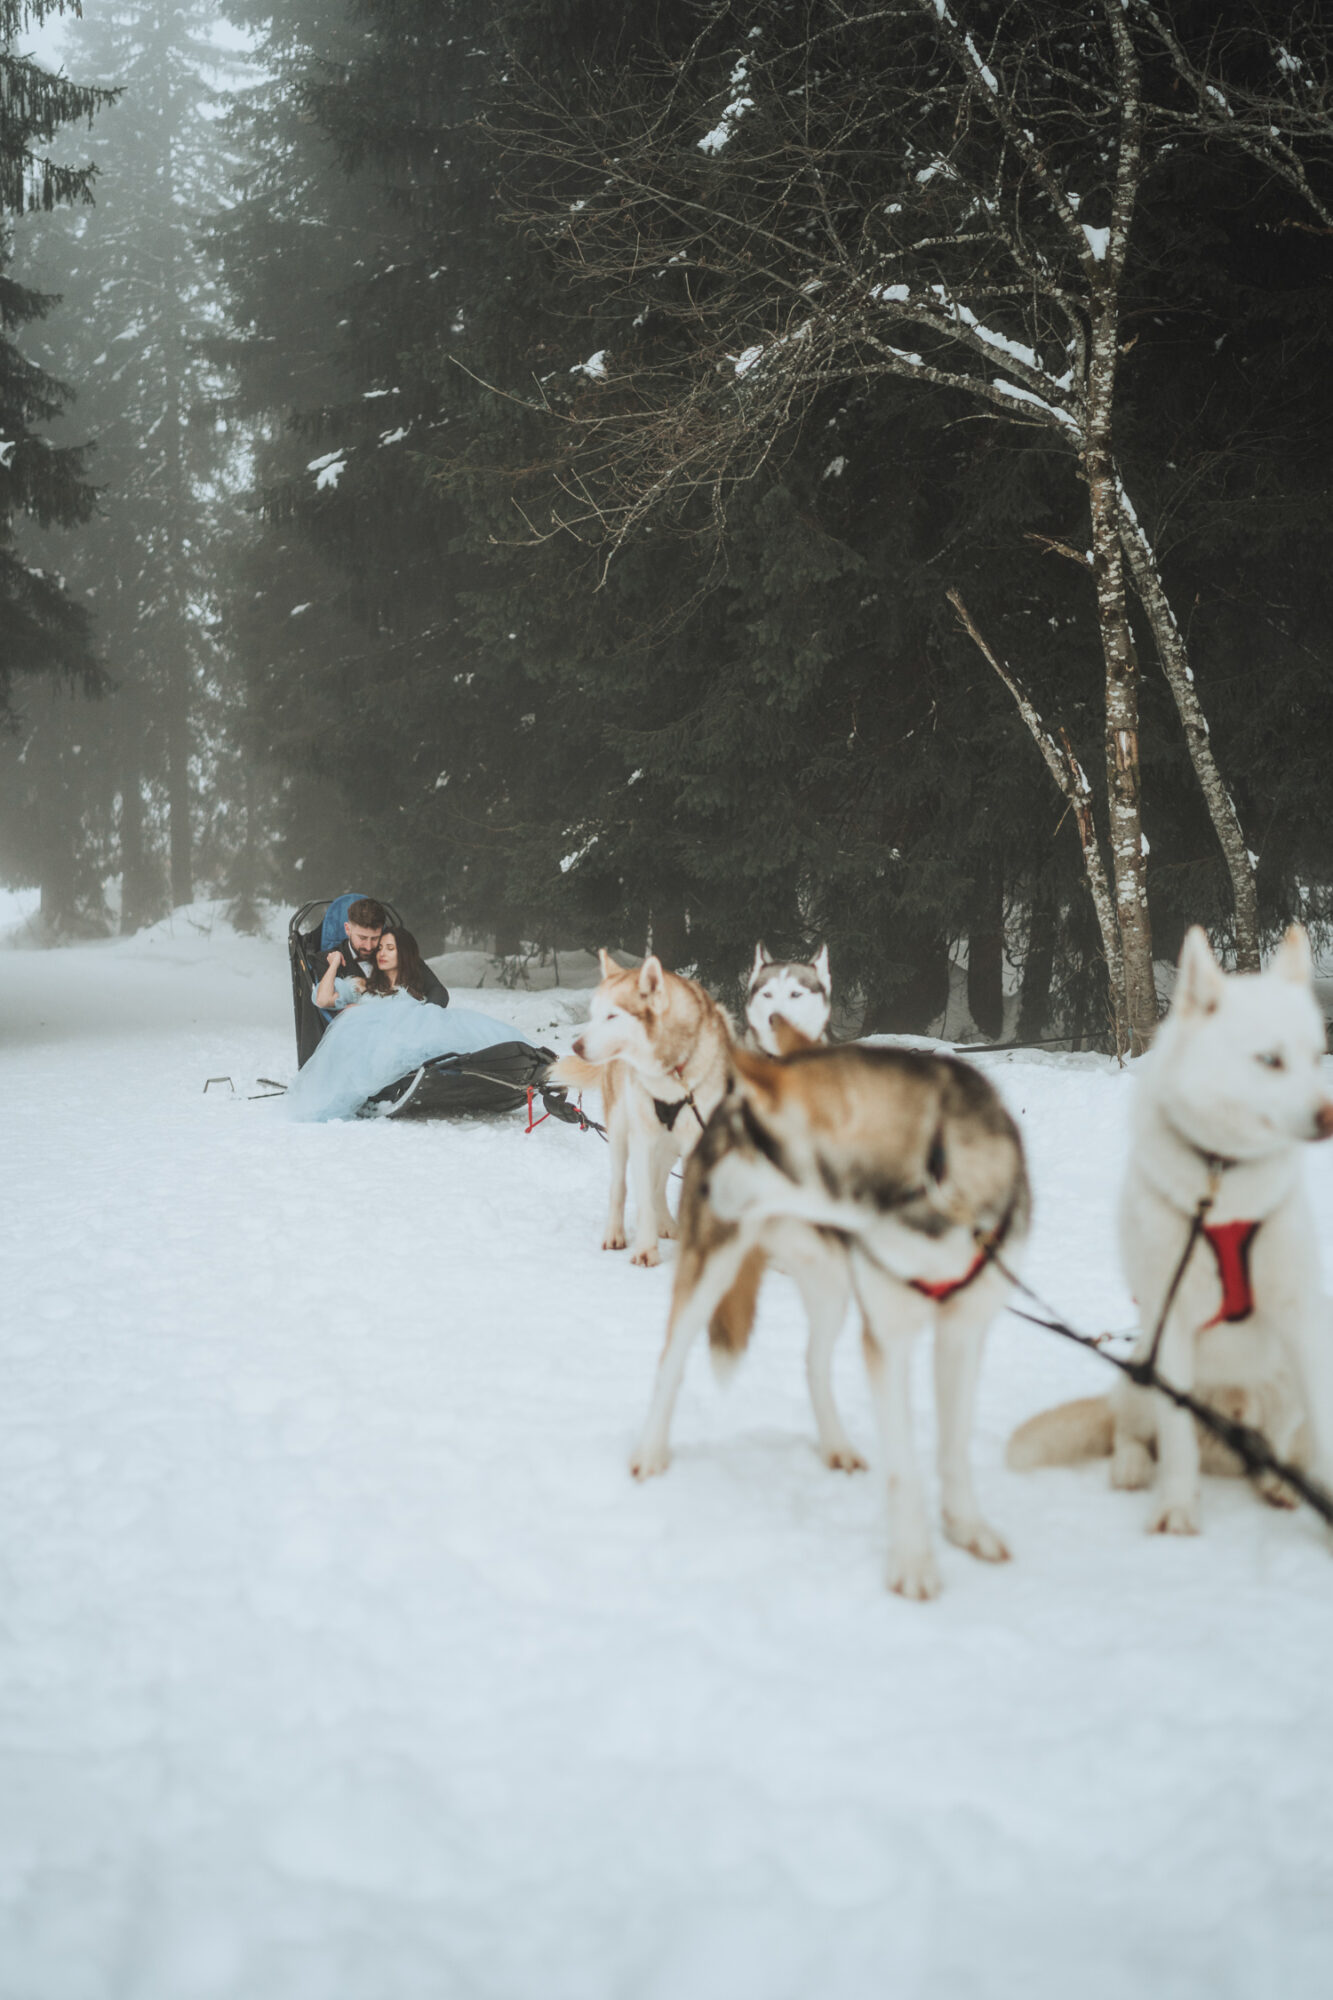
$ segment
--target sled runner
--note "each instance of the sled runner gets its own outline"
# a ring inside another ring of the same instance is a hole
[[[577,1125],[588,1122],[566,1100],[566,1091],[546,1081],[555,1052],[513,1038],[480,1050],[435,1056],[379,1090],[365,1103],[362,1116],[432,1118],[467,1113],[513,1111],[530,1107],[534,1094],[540,1095],[547,1114]],[[343,942],[343,915],[349,896],[309,901],[292,915],[288,936],[298,1068],[305,1066],[325,1033],[328,1020],[313,1001],[318,954]],[[393,904],[381,899],[391,926],[403,922]]]

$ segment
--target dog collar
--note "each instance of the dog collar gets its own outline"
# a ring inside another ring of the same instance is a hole
[[[984,1245],[977,1252],[967,1270],[959,1278],[937,1282],[911,1278],[907,1282],[912,1289],[936,1302],[946,1301],[966,1289],[980,1274],[993,1255],[993,1251]]]
[[[1182,1145],[1202,1163],[1208,1176],[1210,1187],[1210,1195],[1214,1195],[1224,1174],[1236,1168],[1240,1163],[1239,1159],[1222,1155],[1200,1146],[1181,1130],[1169,1116],[1163,1113],[1163,1121]]]

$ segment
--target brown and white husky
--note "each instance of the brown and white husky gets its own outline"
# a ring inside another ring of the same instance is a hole
[[[984,1335],[1008,1288],[991,1252],[1010,1259],[1026,1234],[1030,1203],[1020,1135],[987,1079],[961,1061],[912,1051],[847,1046],[799,1051],[783,1061],[734,1050],[735,1082],[686,1166],[679,1219],[680,1244],[667,1335],[648,1416],[630,1466],[640,1479],[666,1470],[672,1414],[692,1341],[706,1323],[715,1349],[733,1353],[749,1338],[746,1313],[729,1316],[728,1303],[751,1253],[779,1237],[784,1264],[802,1230],[813,1242],[806,1304],[811,1308],[810,1384],[825,1457],[839,1464],[845,1442],[832,1400],[828,1366],[851,1284],[864,1318],[863,1342],[889,1494],[889,1587],[910,1598],[932,1598],[941,1588],[912,1437],[909,1383],[912,1346],[923,1327],[932,1325],[944,1530],[949,1539],[987,1561],[1007,1559],[1006,1544],[982,1516],[973,1485],[969,1450]]]
[[[658,1239],[677,1235],[665,1196],[671,1167],[692,1152],[729,1083],[732,1025],[724,1009],[696,982],[665,970],[654,955],[635,968],[621,969],[604,949],[599,955],[603,977],[591,999],[589,1025],[550,1072],[553,1082],[601,1091],[611,1153],[610,1201],[602,1248],[625,1248],[626,1170],[637,1205],[631,1263],[648,1266],[659,1264]]]

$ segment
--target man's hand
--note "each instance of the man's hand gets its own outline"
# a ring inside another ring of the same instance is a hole
[[[367,981],[363,978],[355,978],[352,982],[359,993],[364,994],[367,990]]]

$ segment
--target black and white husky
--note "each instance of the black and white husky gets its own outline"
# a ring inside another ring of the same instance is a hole
[[[828,950],[823,945],[812,961],[773,961],[762,942],[758,943],[747,987],[745,1010],[749,1041],[754,1047],[773,1057],[787,1052],[779,1044],[774,1025],[775,1016],[787,1021],[807,1042],[819,1044],[826,1040],[831,1007],[831,992]]]

